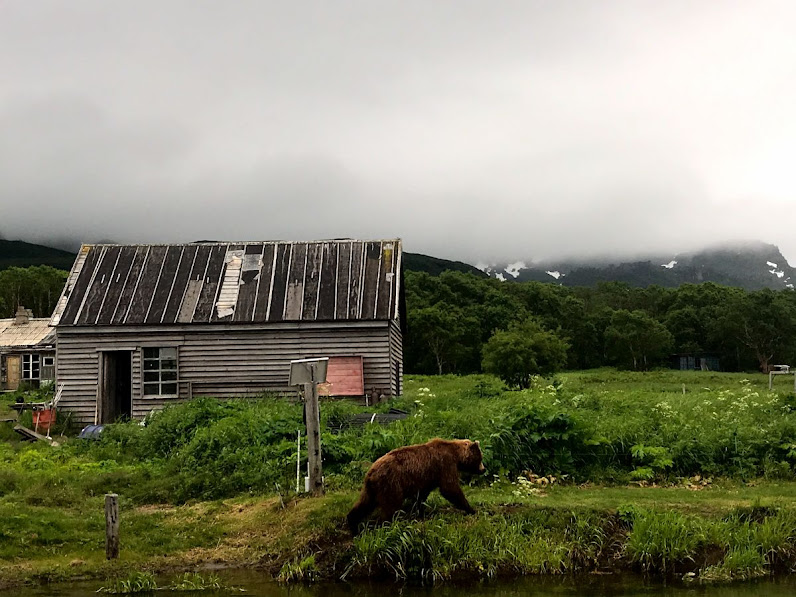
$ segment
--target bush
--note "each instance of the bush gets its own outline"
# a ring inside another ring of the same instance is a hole
[[[562,369],[566,365],[568,344],[552,332],[546,330],[532,318],[519,323],[512,324],[509,329],[496,331],[483,348],[483,369],[499,377],[511,387],[528,388],[534,375],[546,376]]]

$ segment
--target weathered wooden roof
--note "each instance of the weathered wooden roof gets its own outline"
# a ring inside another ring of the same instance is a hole
[[[16,318],[0,319],[0,348],[27,347],[46,345],[50,345],[54,343],[54,329],[49,326],[50,320],[46,318],[30,318],[26,323],[16,324]]]
[[[342,240],[299,242],[198,243],[163,245],[83,245],[70,274],[51,321],[51,325],[70,326],[113,325],[150,325],[204,323],[359,320],[386,320],[399,318],[401,240]]]

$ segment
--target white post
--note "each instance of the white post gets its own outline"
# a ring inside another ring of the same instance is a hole
[[[296,480],[296,494],[300,493],[300,462],[301,440],[301,434],[299,429],[297,436],[297,457]]]

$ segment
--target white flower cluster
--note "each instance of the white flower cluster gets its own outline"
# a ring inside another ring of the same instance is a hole
[[[523,476],[519,476],[516,481],[512,483],[516,488],[511,492],[517,497],[526,497],[540,494],[541,490],[533,484],[530,480]]]

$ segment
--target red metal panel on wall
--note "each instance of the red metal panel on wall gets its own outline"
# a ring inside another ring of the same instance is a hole
[[[319,394],[323,396],[364,396],[363,360],[362,356],[334,356],[329,358],[327,373],[327,383],[319,385]]]

